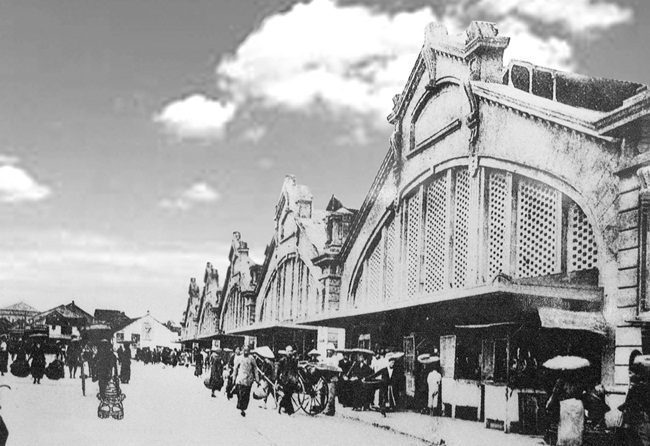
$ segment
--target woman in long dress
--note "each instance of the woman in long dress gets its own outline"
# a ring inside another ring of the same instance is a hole
[[[6,341],[6,336],[2,335],[0,339],[0,373],[3,377],[7,370],[9,353]]]
[[[202,376],[203,370],[203,358],[200,351],[197,349],[195,353],[195,370],[194,375],[198,377]]]
[[[125,384],[129,384],[131,373],[131,351],[128,343],[124,344],[124,348],[119,359],[120,361],[120,381]]]
[[[41,380],[43,376],[45,371],[46,363],[45,355],[40,343],[37,342],[32,352],[31,357],[31,373],[34,380],[32,384],[41,384]]]

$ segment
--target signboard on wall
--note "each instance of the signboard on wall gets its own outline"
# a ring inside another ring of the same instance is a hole
[[[440,336],[440,360],[443,377],[454,379],[455,368],[456,346],[456,336],[454,335]]]
[[[412,375],[405,375],[405,391],[406,395],[413,397],[415,394],[415,377]]]
[[[415,395],[415,373],[414,375],[415,367],[415,337],[412,335],[403,337],[404,361],[404,371],[406,384],[405,389],[406,395],[412,397]]]
[[[145,321],[143,325],[143,337],[145,341],[151,341],[151,333],[152,327],[150,322],[149,321]]]
[[[212,349],[217,349],[221,348],[221,341],[219,339],[215,339],[213,340],[212,341]]]

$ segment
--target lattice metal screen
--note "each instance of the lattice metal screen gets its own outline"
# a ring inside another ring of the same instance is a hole
[[[391,301],[394,297],[395,276],[396,264],[395,239],[395,219],[393,219],[386,229],[385,252],[385,274],[384,278],[385,282],[385,299]]]
[[[407,282],[407,296],[412,297],[416,295],[419,289],[419,236],[421,220],[421,196],[417,191],[412,197],[408,199],[406,208],[407,212],[406,241]]]
[[[458,169],[456,173],[454,219],[453,266],[453,286],[456,288],[464,287],[466,283],[467,271],[467,265],[469,221],[470,197],[471,193],[469,173],[467,169]]]
[[[435,179],[427,188],[426,195],[426,210],[424,256],[425,279],[424,284],[425,292],[433,292],[447,288],[447,268],[446,259],[449,248],[449,242],[447,238],[448,217],[449,213],[447,207],[447,174]]]
[[[505,239],[510,221],[506,221],[506,208],[511,203],[506,201],[508,197],[508,184],[506,175],[500,172],[490,171],[487,176],[487,181],[488,203],[487,209],[488,245],[488,278],[490,281],[498,274],[503,271],[505,258],[504,245]]]
[[[568,251],[567,267],[569,271],[576,271],[590,269],[596,267],[598,253],[592,226],[589,223],[586,216],[577,204],[573,203],[569,208],[568,221],[569,226],[567,231],[568,241],[567,253]]]
[[[560,192],[533,180],[520,178],[518,185],[517,224],[517,261],[516,277],[532,277],[558,273],[560,267],[558,259],[559,241],[561,230],[558,224],[558,217],[560,217]]]
[[[367,302],[377,302],[381,300],[382,286],[382,275],[383,271],[382,264],[382,256],[381,243],[377,243],[373,249],[368,261],[368,274],[367,278],[368,282],[368,287]]]

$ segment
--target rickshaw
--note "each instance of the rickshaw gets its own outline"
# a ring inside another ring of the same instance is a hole
[[[299,407],[307,414],[313,416],[318,414],[324,411],[327,405],[329,396],[328,387],[329,380],[340,372],[339,367],[333,367],[322,364],[315,364],[304,361],[298,363],[297,376],[297,390],[292,397],[293,405]],[[261,372],[259,376],[269,384],[272,393],[277,405],[282,398],[284,392],[281,385],[277,379],[277,375],[274,364],[274,372],[266,374]],[[254,353],[266,359],[273,360],[274,356],[270,350],[258,347],[251,352]]]

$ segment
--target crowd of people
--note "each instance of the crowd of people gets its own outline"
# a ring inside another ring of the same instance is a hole
[[[237,408],[244,417],[251,397],[251,388],[257,398],[266,406],[269,397],[277,397],[276,406],[279,413],[292,414],[296,411],[294,394],[300,390],[301,368],[303,380],[316,382],[322,376],[327,385],[322,390],[328,394],[323,400],[327,405],[322,408],[325,415],[333,416],[336,411],[336,399],[343,406],[359,411],[376,410],[386,417],[386,412],[395,410],[399,402],[400,388],[404,376],[400,360],[404,353],[373,351],[361,349],[338,350],[331,344],[327,344],[325,356],[314,350],[300,356],[291,345],[274,355],[266,346],[269,354],[260,354],[260,349],[251,349],[247,346],[233,350],[217,348],[210,351],[195,350],[192,355],[194,359],[194,373],[197,378],[210,371],[203,384],[211,390],[211,397],[223,389],[228,399],[237,396]],[[441,377],[438,367],[435,363],[431,368],[431,383],[434,388],[430,399],[431,413],[437,413],[440,402],[438,397]]]

